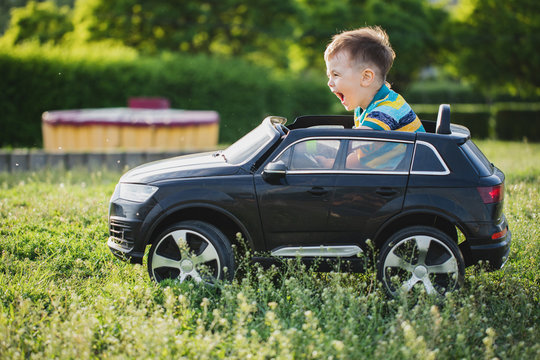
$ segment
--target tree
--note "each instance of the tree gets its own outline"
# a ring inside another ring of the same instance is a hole
[[[30,1],[24,7],[11,9],[11,18],[9,27],[4,35],[4,39],[8,41],[8,43],[15,44],[30,40],[36,40],[40,43],[44,43],[51,42],[56,44],[61,42],[63,38],[68,32],[72,31],[73,27],[70,16],[70,8],[64,5],[59,9],[53,1],[38,2]]]
[[[114,39],[143,51],[152,52],[163,50],[197,53],[215,53],[238,56],[264,49],[267,43],[279,38],[290,32],[286,24],[292,8],[289,1],[258,0],[252,4],[244,0],[182,0],[174,2],[167,0],[148,0],[144,1],[124,0],[109,1],[105,0],[78,0],[75,6],[75,30],[77,38],[87,41],[96,41],[106,39]]]
[[[0,34],[3,34],[7,28],[9,24],[10,16],[10,12],[11,8],[16,7],[20,7],[24,6],[27,2],[26,0],[0,0]]]
[[[536,0],[472,0],[463,5],[469,5],[469,11],[456,12],[456,16],[449,33],[451,37],[448,43],[452,45],[449,56],[456,74],[473,82],[478,88],[491,95],[501,91],[522,95],[527,94],[540,95],[540,54],[538,50],[540,46],[540,3]]]
[[[180,0],[173,2],[166,0],[76,0],[73,12],[73,30],[68,36],[64,36],[68,25],[68,10],[59,11],[50,0],[44,4],[32,2],[23,10],[16,10],[18,25],[9,30],[16,42],[34,37],[42,41],[66,39],[76,43],[103,41],[118,42],[146,53],[154,54],[162,51],[217,54],[224,56],[241,57],[262,65],[298,72],[314,70],[323,74],[325,67],[323,59],[324,49],[335,33],[368,25],[379,25],[386,29],[397,55],[397,59],[387,79],[398,89],[406,86],[422,68],[431,63],[441,46],[441,36],[447,16],[446,12],[433,6],[426,0],[345,0],[336,1],[314,0]],[[44,19],[33,23],[23,19]],[[54,0],[66,2],[71,0]]]
[[[379,25],[387,31],[392,45],[396,53],[396,59],[387,79],[398,90],[408,85],[418,74],[420,70],[434,63],[435,59],[444,44],[441,40],[449,14],[441,8],[436,7],[423,0],[368,0],[364,10],[366,14],[365,18],[368,24]]]
[[[324,51],[332,36],[338,32],[355,28],[362,25],[362,20],[357,15],[362,13],[365,1],[351,0],[332,1],[322,0],[295,0],[296,14],[294,21],[294,32],[289,35],[289,65],[293,70],[298,71],[309,69],[317,69],[322,71],[325,67],[323,56]]]
[[[385,29],[389,35],[391,43],[398,56],[390,72],[388,79],[396,89],[405,87],[419,72],[423,68],[433,62],[441,44],[440,40],[444,29],[443,25],[447,20],[448,16],[445,10],[432,6],[424,0],[344,0],[337,2],[330,2],[323,0],[296,0],[301,16],[296,27],[296,39],[291,46],[291,56],[299,56],[299,60],[291,59],[292,68],[313,68],[324,69],[323,54],[325,48],[333,35],[344,30],[350,30],[369,25],[378,25]]]

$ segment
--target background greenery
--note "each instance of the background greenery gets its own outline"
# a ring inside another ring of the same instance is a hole
[[[388,300],[376,283],[374,271],[363,274],[317,273],[292,262],[283,268],[263,271],[257,267],[243,264],[245,276],[212,288],[197,287],[190,283],[179,285],[171,283],[158,285],[150,281],[145,267],[128,264],[114,258],[107,248],[107,203],[120,174],[107,172],[49,172],[0,174],[0,358],[20,359],[37,358],[196,358],[265,359],[269,358],[344,359],[356,358],[409,359],[536,359],[540,357],[540,223],[540,144],[492,141],[476,141],[485,154],[506,173],[505,213],[508,219],[513,239],[509,261],[502,270],[486,274],[480,267],[468,268],[464,288],[440,300],[421,295]]]
[[[381,25],[387,30],[398,56],[388,79],[413,104],[465,103],[481,105],[453,115],[453,120],[471,127],[474,138],[494,137],[540,141],[539,108],[532,102],[538,102],[540,89],[538,49],[540,45],[540,2],[533,0],[465,0],[441,3],[424,0],[346,0],[335,2],[320,0],[285,0],[277,2],[269,0],[184,0],[177,2],[164,1],[50,0],[46,1],[0,0],[0,89],[1,126],[0,147],[41,147],[40,122],[43,111],[56,109],[124,106],[131,96],[153,96],[168,97],[173,107],[189,109],[215,109],[222,115],[220,142],[232,142],[268,114],[282,115],[292,119],[298,114],[338,113],[344,110],[325,88],[323,50],[334,33],[366,25]],[[499,104],[506,101],[525,102],[522,106],[509,108]],[[419,111],[424,118],[435,118],[434,111]]]
[[[39,146],[41,142],[41,114],[48,110],[73,109],[99,107],[125,107],[129,97],[160,95],[169,99],[173,108],[219,111],[221,119],[220,133],[222,141],[233,142],[260,122],[267,115],[282,115],[290,118],[300,114],[325,112],[332,102],[331,94],[325,88],[325,84],[310,76],[290,75],[286,76],[241,60],[211,58],[204,55],[183,56],[167,52],[155,57],[141,56],[129,48],[110,47],[102,44],[89,47],[65,49],[57,46],[38,47],[28,44],[11,49],[0,49],[0,81],[5,84],[4,97],[0,99],[0,105],[4,110],[0,118],[6,129],[0,134],[0,144],[18,146]]]

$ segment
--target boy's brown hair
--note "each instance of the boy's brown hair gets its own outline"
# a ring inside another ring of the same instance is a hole
[[[368,64],[376,66],[381,73],[382,81],[386,80],[386,76],[391,68],[395,57],[395,53],[391,46],[387,33],[379,26],[373,27],[365,27],[354,30],[342,32],[333,36],[332,41],[327,47],[324,56],[326,61],[337,54],[342,51],[347,51],[352,59],[357,63],[364,64]]]

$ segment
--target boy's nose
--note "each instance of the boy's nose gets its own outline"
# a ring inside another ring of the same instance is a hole
[[[330,88],[334,87],[334,83],[332,79],[330,77],[327,84]]]

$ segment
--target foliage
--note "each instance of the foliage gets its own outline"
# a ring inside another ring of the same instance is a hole
[[[3,34],[5,30],[8,26],[10,21],[11,14],[10,13],[11,8],[23,7],[27,0],[0,0],[0,34]]]
[[[328,2],[319,0],[288,0],[280,1],[264,0],[251,4],[243,0],[185,0],[174,4],[165,0],[147,1],[123,0],[119,1],[93,0],[77,0],[73,9],[73,30],[65,38],[67,44],[100,41],[106,40],[132,47],[146,54],[153,54],[166,51],[241,57],[257,64],[295,71],[313,70],[324,73],[324,63],[322,57],[325,47],[335,33],[367,25],[381,25],[387,29],[398,57],[390,78],[396,88],[403,87],[413,79],[421,69],[432,61],[440,46],[441,26],[446,20],[446,12],[429,4],[426,0],[402,0],[390,2],[378,0]],[[17,42],[39,36],[27,24],[13,24],[10,31],[19,33]],[[42,22],[43,15],[36,13],[35,18],[29,10],[36,8],[29,4],[25,9],[25,22],[48,24],[53,22]],[[49,0],[47,7],[54,6]],[[68,17],[63,13],[57,16]]]
[[[150,1],[123,0],[119,1],[88,0],[49,0],[43,3],[13,0],[6,4],[0,0],[0,9],[14,9],[11,25],[6,34],[13,44],[35,38],[42,42],[64,40],[64,44],[107,40],[132,47],[144,53],[154,54],[164,51],[212,54],[241,57],[261,65],[296,71],[323,71],[322,51],[334,33],[367,25],[381,25],[386,28],[398,56],[389,79],[396,89],[403,90],[425,66],[438,65],[452,68],[455,76],[469,81],[480,91],[493,98],[503,92],[521,96],[540,95],[539,60],[537,50],[540,40],[540,6],[536,0],[464,0],[453,6],[442,7],[428,0],[371,0],[330,2],[319,0],[258,1],[252,4],[245,0],[184,0],[173,4],[164,0]],[[58,10],[54,4],[71,6],[72,12],[63,7]],[[452,21],[447,21],[449,8],[453,17]],[[0,19],[6,17],[7,11],[1,14]],[[27,4],[24,8],[14,8]]]
[[[51,42],[57,44],[61,42],[65,34],[73,30],[73,26],[70,17],[70,9],[66,6],[59,8],[51,1],[40,2],[30,1],[24,7],[12,9],[9,27],[4,36],[7,42],[11,44],[19,44],[25,41],[31,40],[35,40],[41,43],[46,43]]]
[[[524,95],[532,93],[540,96],[540,55],[537,50],[540,46],[540,3],[535,0],[471,0],[462,2],[465,9],[458,9],[455,20],[448,32],[449,36],[448,41],[450,52],[447,57],[452,61],[456,75],[474,82],[480,90],[492,96],[498,91]]]
[[[373,270],[363,275],[337,273],[321,274],[292,262],[281,268],[262,269],[243,263],[245,276],[212,288],[172,283],[157,285],[150,281],[145,268],[115,259],[105,245],[107,237],[107,204],[119,174],[94,172],[0,174],[0,357],[14,359],[39,358],[199,358],[261,359],[274,358],[347,359],[354,358],[446,359],[467,358],[535,359],[540,357],[540,230],[538,209],[540,204],[540,146],[536,144],[483,141],[477,144],[507,174],[505,208],[513,236],[511,255],[506,268],[489,274],[480,267],[468,268],[464,288],[440,300],[427,297],[387,299],[377,285]]]
[[[0,120],[4,130],[0,135],[0,145],[25,146],[39,146],[41,141],[40,126],[42,112],[51,110],[110,107],[123,107],[130,97],[145,96],[158,96],[168,98],[175,109],[217,110],[221,117],[220,134],[222,142],[232,142],[250,130],[269,114],[282,115],[291,119],[300,114],[326,112],[332,99],[323,79],[304,75],[278,74],[240,60],[216,58],[200,55],[194,56],[165,53],[155,57],[139,56],[133,49],[105,44],[98,44],[82,47],[38,47],[31,44],[16,47],[0,47],[0,87],[6,91],[0,101],[4,113]]]
[[[416,77],[421,69],[435,62],[436,55],[443,47],[445,42],[441,41],[447,18],[447,13],[442,9],[429,4],[425,1],[411,0],[388,1],[368,0],[365,9],[367,23],[380,25],[387,30],[393,47],[397,55],[393,68],[389,74],[389,81],[398,92]]]
[[[265,49],[267,44],[288,34],[291,29],[287,27],[288,17],[292,10],[290,1],[277,2],[269,0],[258,1],[256,6],[249,6],[245,1],[231,0],[182,1],[178,4],[163,0],[157,1],[139,1],[127,0],[111,2],[104,0],[78,0],[75,6],[75,31],[83,41],[98,41],[106,39],[115,39],[126,45],[148,52],[154,52],[158,50],[181,51],[193,53],[205,53],[224,54],[237,56],[252,52],[258,49]]]
[[[299,71],[309,69],[325,69],[323,57],[324,50],[334,34],[346,30],[350,30],[365,25],[365,20],[363,10],[366,1],[356,1],[350,0],[336,1],[314,0],[295,0],[296,5],[295,28],[294,32],[289,35],[291,39],[288,50],[288,54],[290,66],[293,70]]]

